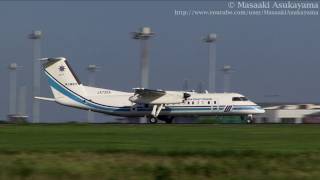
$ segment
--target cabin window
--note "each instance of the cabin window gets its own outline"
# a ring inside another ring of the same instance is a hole
[[[208,104],[210,104],[210,101],[208,101]]]
[[[194,104],[194,101],[192,101],[192,104]]]
[[[189,100],[187,104],[190,104]]]
[[[216,101],[214,101],[214,104],[216,104]]]

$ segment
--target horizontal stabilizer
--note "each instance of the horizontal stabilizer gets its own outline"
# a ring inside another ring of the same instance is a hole
[[[50,101],[54,102],[57,101],[53,98],[41,97],[34,97],[34,98],[39,100]]]

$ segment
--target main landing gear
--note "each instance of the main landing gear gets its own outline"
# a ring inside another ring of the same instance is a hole
[[[170,117],[162,116],[158,118],[154,117],[150,116],[152,117],[148,117],[148,119],[147,117],[148,123],[152,124],[156,124],[158,121],[159,120],[163,121],[167,124],[171,124],[173,122],[173,118],[175,117]]]
[[[163,104],[159,104],[161,105],[153,105],[153,109],[152,110],[151,115],[152,116],[148,117],[148,123],[153,124],[157,123],[158,122],[158,118],[157,118],[161,111],[163,107]]]
[[[149,117],[148,119],[148,123],[152,124],[156,124],[158,121],[159,120],[155,117]]]
[[[147,117],[148,123],[152,124],[156,124],[158,121],[159,120],[164,121],[168,124],[171,124],[173,122],[173,118],[175,117],[169,116],[159,115],[164,106],[165,105],[161,104],[159,105],[153,105],[153,108],[151,114],[148,116]]]

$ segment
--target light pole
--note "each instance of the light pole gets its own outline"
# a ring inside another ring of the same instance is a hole
[[[230,65],[225,65],[221,70],[223,73],[223,78],[224,92],[230,92],[231,80],[231,72],[233,72],[234,71]]]
[[[27,118],[26,109],[26,98],[27,92],[27,88],[24,84],[24,86],[22,86],[19,88],[18,103],[18,114],[21,116],[25,116],[25,118]]]
[[[209,71],[208,84],[208,88],[209,92],[215,92],[215,80],[216,62],[216,47],[214,42],[217,40],[217,35],[213,33],[211,33],[206,36],[206,37],[202,39],[203,41],[204,42],[209,44],[208,49],[209,53],[208,58]]]
[[[96,75],[95,77],[96,74],[95,74],[98,70],[99,67],[98,66],[94,64],[89,64],[91,65],[88,65],[87,69],[89,73],[88,76],[88,85],[90,86],[94,86],[95,84],[95,79]],[[93,112],[90,110],[88,110],[88,123],[90,123],[94,122],[94,112]]]
[[[141,53],[140,72],[140,88],[149,88],[149,66],[148,47],[149,49],[148,43],[148,39],[150,39],[154,34],[154,32],[152,32],[150,27],[141,27],[139,31],[135,32],[132,32],[132,38],[138,40],[140,40],[141,48]],[[147,122],[146,118],[140,118],[140,123],[145,123]]]
[[[199,81],[198,83],[197,90],[198,93],[204,93],[205,92],[204,87],[203,83],[204,85],[203,81]]]
[[[185,79],[183,85],[183,89],[184,91],[188,91],[189,89],[189,79]]]
[[[95,77],[96,79],[95,72],[96,72],[98,71],[100,67],[98,67],[98,66],[94,64],[89,64],[91,65],[88,65],[87,69],[89,73],[88,81],[88,85],[90,86],[94,86],[95,84]]]
[[[33,123],[39,123],[40,121],[40,110],[39,101],[34,98],[35,97],[40,95],[40,61],[37,59],[41,58],[41,44],[42,32],[38,30],[35,30],[27,37],[33,41],[33,86],[32,90],[33,94],[32,98],[33,104],[32,109],[32,113]]]
[[[17,71],[18,67],[17,63],[12,63],[8,65],[9,73],[9,112],[8,117],[17,114]]]
[[[147,40],[153,36],[154,34],[151,30],[151,28],[149,27],[142,27],[139,32],[134,32],[132,33],[133,37],[131,38],[138,40],[140,40],[141,46],[141,53],[140,72],[140,87],[143,88],[149,88],[149,67],[148,46]]]

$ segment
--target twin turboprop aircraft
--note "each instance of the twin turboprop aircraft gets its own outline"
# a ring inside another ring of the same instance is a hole
[[[127,117],[146,117],[149,123],[157,123],[158,119],[170,124],[175,117],[198,116],[206,116],[237,115],[246,118],[247,122],[252,122],[252,114],[258,114],[266,112],[262,108],[242,95],[235,93],[202,93],[178,91],[171,91],[155,90],[140,88],[135,88],[133,93],[118,91],[87,86],[83,85],[77,77],[65,58],[60,57],[56,58],[47,58],[41,59],[43,62],[44,71],[48,79],[49,84],[53,94],[54,98],[36,97],[37,99],[56,102],[63,105],[72,107],[111,115]]]

